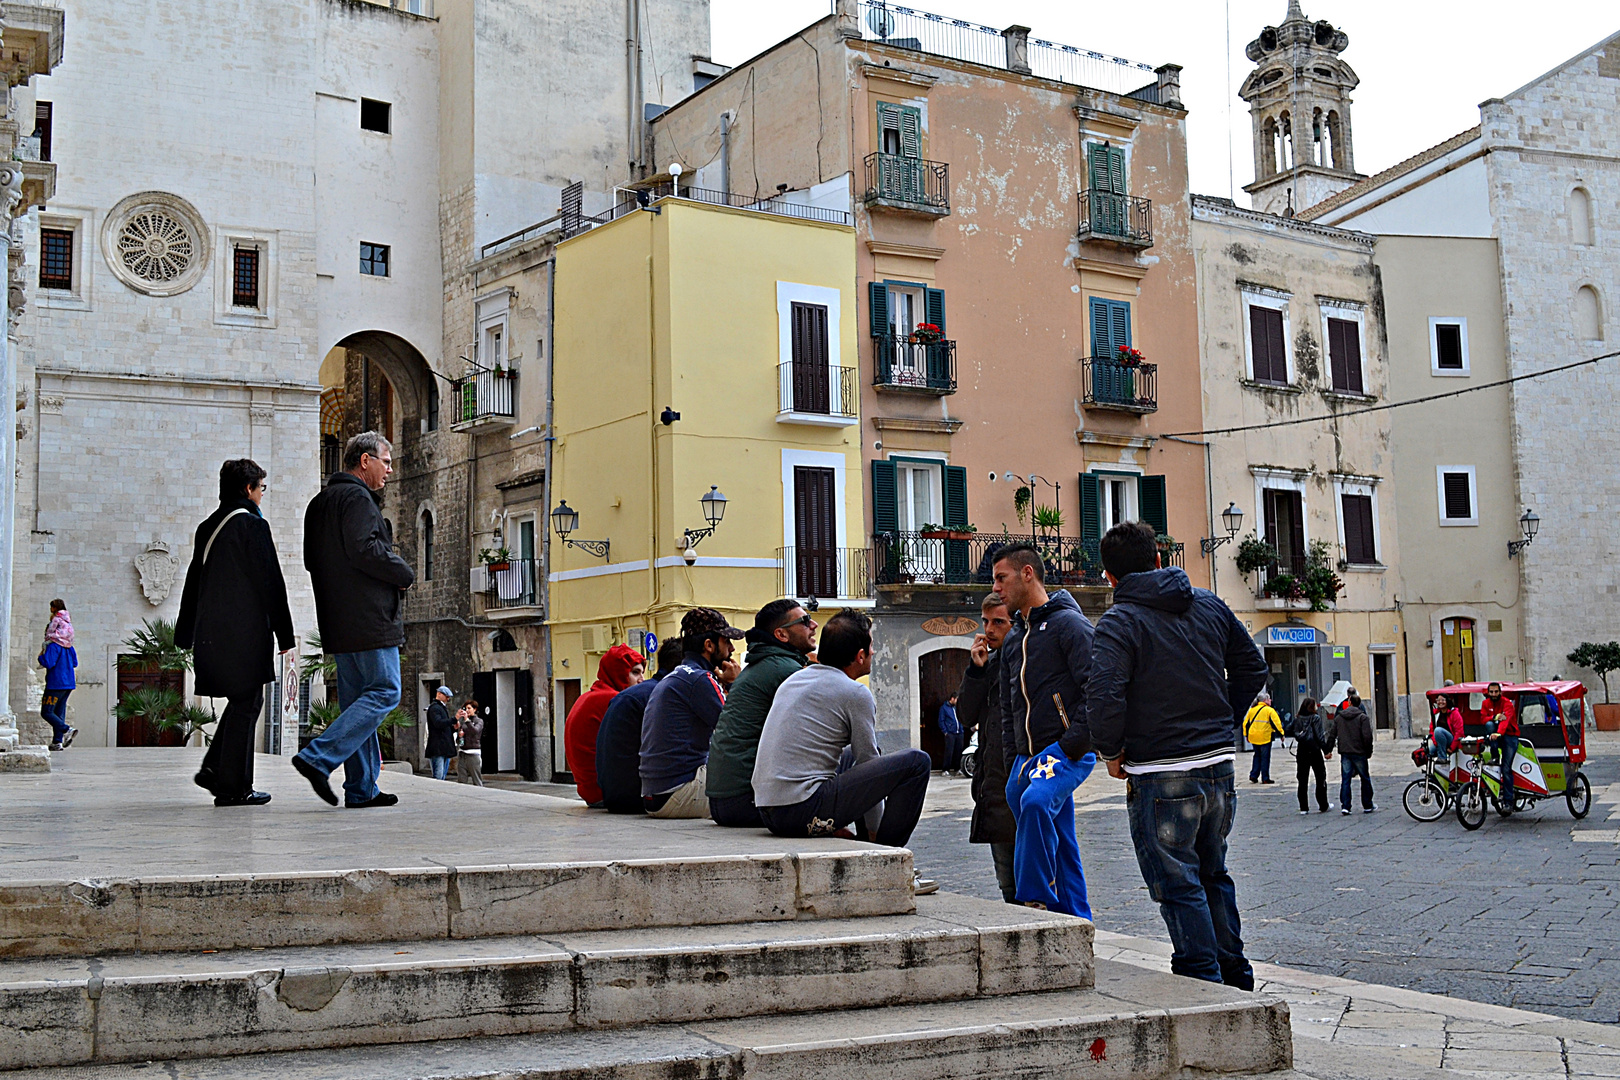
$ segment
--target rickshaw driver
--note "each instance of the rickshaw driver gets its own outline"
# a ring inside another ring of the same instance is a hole
[[[1480,719],[1489,732],[1494,721],[1493,736],[1498,745],[1501,774],[1501,799],[1506,809],[1513,810],[1516,804],[1516,784],[1514,779],[1513,764],[1517,756],[1520,730],[1513,700],[1503,696],[1500,682],[1490,682],[1480,708]]]

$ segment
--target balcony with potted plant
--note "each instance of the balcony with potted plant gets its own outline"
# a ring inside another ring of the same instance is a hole
[[[1082,358],[1082,404],[1087,408],[1120,411],[1143,414],[1157,410],[1156,389],[1157,366],[1145,361],[1141,351],[1129,346],[1119,346],[1113,354]]]

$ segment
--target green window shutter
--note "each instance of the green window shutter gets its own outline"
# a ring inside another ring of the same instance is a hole
[[[1132,345],[1129,303],[1109,300],[1093,297],[1090,301],[1090,309],[1092,356],[1111,360],[1115,358],[1118,349]]]
[[[1109,149],[1102,144],[1088,142],[1087,147],[1089,186],[1093,191],[1109,191]]]
[[[1090,301],[1091,356],[1099,358],[1111,358],[1113,354],[1107,301],[1093,297]]]
[[[1139,497],[1140,519],[1153,527],[1157,535],[1163,536],[1168,534],[1166,479],[1163,475],[1139,477]]]
[[[897,132],[901,130],[900,107],[887,102],[878,102],[876,107],[880,131],[879,145],[881,149],[885,141],[882,137],[882,132],[892,130]]]
[[[875,337],[886,337],[889,333],[889,298],[886,284],[878,281],[869,282],[869,299],[871,334]]]
[[[929,288],[926,291],[926,321],[938,326],[943,334],[946,330],[946,315],[944,290]]]
[[[1115,148],[1109,147],[1107,151],[1107,175],[1109,190],[1115,194],[1126,195],[1124,159],[1124,148]]]
[[[898,530],[897,487],[896,467],[893,461],[875,460],[871,462],[872,482],[873,528],[874,533],[894,532]]]
[[[967,500],[967,480],[965,467],[946,465],[943,470],[943,490],[944,524],[946,528],[955,529],[965,528],[969,524]]]
[[[1081,473],[1079,477],[1081,516],[1080,523],[1082,540],[1097,541],[1101,536],[1100,489],[1099,479],[1095,474]]]
[[[920,110],[910,106],[892,106],[898,110],[902,150],[903,156],[910,158],[921,158],[921,150],[920,127],[921,127]]]
[[[1132,343],[1130,317],[1130,304],[1126,302],[1109,301],[1110,311],[1110,330],[1113,342],[1116,348],[1123,347],[1130,347]]]

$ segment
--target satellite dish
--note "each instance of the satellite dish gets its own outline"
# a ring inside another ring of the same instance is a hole
[[[867,21],[870,28],[879,39],[887,39],[894,33],[896,26],[895,16],[880,4],[873,6],[869,11]]]

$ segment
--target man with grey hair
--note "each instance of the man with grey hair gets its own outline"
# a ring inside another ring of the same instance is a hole
[[[380,511],[382,490],[392,469],[391,444],[375,430],[354,435],[346,444],[342,471],[335,473],[307,508],[305,524],[305,566],[311,575],[323,648],[335,657],[341,714],[291,761],[295,769],[309,781],[316,794],[331,805],[338,804],[328,778],[340,763],[345,768],[345,804],[349,809],[396,805],[398,797],[378,790],[381,761],[378,726],[401,701],[399,647],[403,642],[402,593],[414,583],[414,570],[394,551],[391,527]]]

